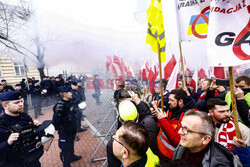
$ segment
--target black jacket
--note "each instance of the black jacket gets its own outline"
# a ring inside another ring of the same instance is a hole
[[[80,86],[78,86],[78,93],[81,98],[81,102],[84,101],[86,101],[85,92],[85,91],[84,87]]]
[[[201,167],[237,167],[237,163],[236,160],[231,152],[226,148],[220,144],[216,142],[211,142],[209,146],[209,150],[208,151],[205,155],[202,161]],[[173,156],[173,160],[181,160],[186,148],[183,147],[179,145],[176,149]]]
[[[78,104],[82,102],[81,99],[82,99],[78,91],[78,90],[71,89],[73,90],[71,90],[72,96],[71,101],[72,105],[76,111],[77,109],[78,111]]]
[[[3,91],[14,91],[14,88],[12,86],[8,85],[6,85],[3,89]]]
[[[41,147],[36,149],[32,149],[32,151],[23,149],[19,151],[14,151],[13,146],[15,144],[9,145],[8,145],[7,141],[11,133],[12,133],[8,126],[4,125],[6,124],[10,126],[16,125],[18,124],[22,126],[23,127],[25,127],[33,125],[33,122],[31,117],[25,113],[20,113],[20,115],[15,117],[5,114],[0,118],[0,120],[2,120],[6,123],[0,123],[0,166],[11,167],[25,167],[29,166],[31,162],[34,162],[39,163],[39,158],[42,156],[43,152],[43,148]],[[35,148],[35,144],[30,146]],[[6,164],[3,165],[4,161]]]
[[[76,121],[75,112],[74,112],[70,101],[67,101],[62,99],[57,102],[57,103],[53,108],[54,115],[53,116],[53,124],[58,132],[59,130],[59,135],[65,135],[74,136],[76,133]]]

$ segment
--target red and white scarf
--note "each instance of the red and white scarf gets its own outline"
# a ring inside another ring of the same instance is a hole
[[[198,102],[200,102],[204,99],[206,95],[206,91],[204,92],[200,95],[200,96],[198,100]]]
[[[230,121],[227,123],[223,123],[220,127],[218,132],[217,139],[216,141],[227,148],[230,151],[234,154],[236,154],[235,150],[232,143],[233,143],[233,139],[235,135],[236,137],[235,125],[233,120],[230,116]]]

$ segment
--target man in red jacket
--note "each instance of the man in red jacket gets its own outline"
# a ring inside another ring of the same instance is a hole
[[[187,110],[191,109],[195,106],[194,105],[191,99],[189,99],[186,93],[183,89],[177,89],[171,91],[169,97],[169,107],[170,109],[166,112],[161,111],[161,110],[154,107],[158,121],[158,126],[160,127],[160,131],[158,135],[157,140],[159,150],[161,158],[167,161],[172,159],[173,157],[174,150],[177,146],[178,145],[180,140],[180,136],[178,133],[179,127],[176,125],[181,121],[184,114]]]

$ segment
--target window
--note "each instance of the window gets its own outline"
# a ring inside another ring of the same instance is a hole
[[[15,72],[16,76],[25,76],[25,67],[23,63],[19,62],[14,62],[14,64]]]

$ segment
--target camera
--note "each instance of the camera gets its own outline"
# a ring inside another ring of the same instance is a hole
[[[216,85],[226,86],[230,86],[230,84],[229,80],[221,80],[217,79],[216,81]]]

